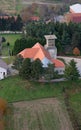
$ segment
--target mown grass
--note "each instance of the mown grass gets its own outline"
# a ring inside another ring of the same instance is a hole
[[[79,122],[80,125],[81,123],[81,89],[80,91],[75,93],[71,95],[70,96],[70,104],[72,108],[73,109],[78,122]]]
[[[19,76],[13,76],[15,77],[10,77],[4,80],[0,81],[0,97],[4,98],[8,100],[8,102],[11,102],[23,100],[29,100],[41,98],[52,97],[58,97],[62,95],[62,85],[61,87],[60,83],[44,83],[30,82],[26,80],[21,79]]]
[[[25,80],[21,79],[19,76],[15,76],[13,77],[9,77],[5,79],[0,81],[0,97],[2,97],[8,100],[8,102],[18,101],[23,100],[29,100],[41,98],[54,97],[62,97],[63,91],[64,86],[66,88],[72,89],[70,88],[76,87],[81,84],[81,83],[80,79],[78,82],[72,83],[68,81],[66,82],[50,83],[46,83],[32,82]]]
[[[6,55],[5,56],[9,55],[9,48],[12,52],[13,46],[14,48],[14,44],[16,40],[21,38],[22,36],[22,34],[0,34],[0,36],[4,37],[6,40],[7,41],[3,43],[3,46],[2,55]],[[9,42],[10,43],[9,47],[7,47],[7,43]]]
[[[12,64],[15,58],[15,56],[11,56],[3,58],[3,61],[7,63],[7,65]]]

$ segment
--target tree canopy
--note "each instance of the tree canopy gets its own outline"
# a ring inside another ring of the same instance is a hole
[[[79,76],[79,72],[76,65],[76,62],[72,59],[69,63],[68,65],[67,63],[65,70],[64,75],[65,73],[65,78],[69,80],[73,80],[73,81],[78,79],[80,75]]]

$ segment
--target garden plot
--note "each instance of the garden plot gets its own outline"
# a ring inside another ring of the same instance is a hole
[[[12,118],[10,115],[10,119],[8,118],[9,123],[8,130],[10,129],[15,130],[73,130],[70,120],[66,111],[65,108],[64,104],[60,103],[57,99],[53,98],[48,98],[50,99],[42,99],[30,101],[25,101],[21,102],[13,103],[13,113]],[[13,124],[13,129],[12,127]]]

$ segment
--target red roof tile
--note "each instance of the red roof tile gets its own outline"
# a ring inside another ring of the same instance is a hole
[[[56,68],[63,67],[65,66],[63,62],[57,59],[53,59],[51,60],[53,64],[54,62],[54,64]]]
[[[34,21],[39,21],[39,17],[37,16],[32,16],[30,19]]]
[[[25,49],[18,54],[24,57],[22,58],[29,58],[34,59],[34,60],[38,58],[39,58],[42,62],[43,58],[47,58],[48,59],[54,64],[56,65],[54,66],[58,68],[59,67],[64,67],[65,66],[63,62],[59,60],[55,59],[51,59],[51,57],[48,51],[46,50],[45,49],[40,43],[36,43],[32,48],[29,48]]]
[[[29,48],[25,49],[18,54],[23,56],[23,58],[34,58],[34,57],[38,51],[40,49],[36,48]]]

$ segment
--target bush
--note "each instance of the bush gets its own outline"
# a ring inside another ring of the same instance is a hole
[[[5,124],[4,120],[0,120],[0,130],[4,130],[5,128]]]
[[[73,54],[77,56],[78,55],[80,55],[80,51],[76,46],[73,50]]]
[[[1,98],[0,99],[0,115],[2,115],[6,112],[7,106],[7,101]]]

